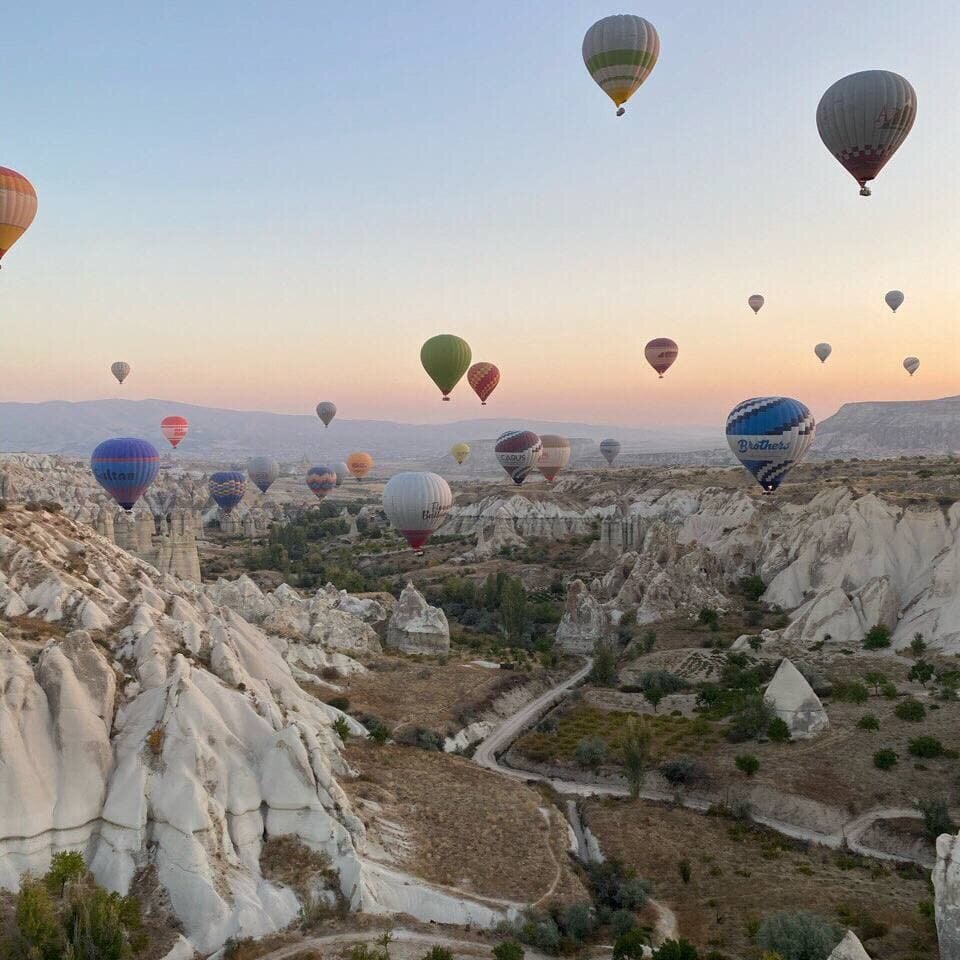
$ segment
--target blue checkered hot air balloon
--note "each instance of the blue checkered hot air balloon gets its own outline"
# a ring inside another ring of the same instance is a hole
[[[98,445],[91,456],[91,469],[96,479],[123,509],[129,511],[154,480],[159,469],[159,453],[152,444],[142,439],[125,437],[109,439]]]
[[[753,475],[767,493],[771,493],[777,489],[788,471],[802,459],[814,440],[815,432],[815,421],[807,406],[797,400],[786,397],[764,397],[748,399],[738,404],[727,417],[726,434],[731,450],[744,467]]]
[[[244,474],[238,471],[222,471],[211,474],[208,484],[209,492],[214,500],[224,513],[229,513],[242,499],[244,495],[246,482]]]

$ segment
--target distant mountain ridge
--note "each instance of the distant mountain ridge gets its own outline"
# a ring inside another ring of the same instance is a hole
[[[340,461],[352,450],[368,449],[380,464],[421,465],[447,457],[450,446],[461,439],[492,455],[492,441],[503,431],[521,426],[542,433],[556,433],[594,443],[609,435],[620,439],[625,453],[694,450],[715,443],[715,436],[708,427],[644,428],[502,417],[480,418],[437,424],[413,424],[374,420],[354,420],[338,418],[326,429],[315,416],[213,408],[154,399],[140,400],[111,399],[78,402],[0,403],[0,452],[41,452],[86,457],[99,442],[111,436],[133,435],[152,440],[164,453],[170,450],[159,429],[160,420],[171,413],[185,416],[190,422],[189,434],[177,449],[178,458],[231,461],[265,453],[290,462],[302,459]]]

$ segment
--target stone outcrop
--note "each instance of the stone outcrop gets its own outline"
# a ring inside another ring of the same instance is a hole
[[[952,958],[960,958],[960,833],[956,836],[945,834],[939,837],[937,843],[937,860],[932,875],[936,921],[941,957],[945,960]]]
[[[430,606],[412,584],[408,583],[401,593],[387,626],[386,645],[404,652],[413,654],[446,655],[449,651],[450,642],[448,621],[442,609]]]
[[[606,637],[609,627],[609,620],[606,612],[599,602],[591,595],[582,580],[576,579],[568,585],[563,615],[556,631],[556,643],[562,650],[573,653],[592,653],[597,643]]]
[[[841,941],[834,949],[826,960],[871,960],[859,939],[852,931],[848,931]]]
[[[765,691],[764,698],[775,714],[787,724],[793,739],[805,739],[813,736],[830,726],[828,716],[819,698],[803,675],[789,659],[784,659],[781,663]]]

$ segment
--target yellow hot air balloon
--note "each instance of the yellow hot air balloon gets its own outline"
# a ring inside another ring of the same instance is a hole
[[[603,18],[592,25],[585,35],[582,47],[583,60],[593,79],[617,106],[617,117],[625,113],[623,105],[649,76],[657,61],[660,47],[658,34],[653,25],[642,17],[631,15],[616,15]]]
[[[373,465],[373,460],[370,454],[366,452],[354,452],[349,454],[346,460],[346,464],[350,473],[359,481],[369,473]]]
[[[31,224],[37,211],[37,196],[33,187],[27,179],[12,169],[0,167],[0,259],[10,249]]]
[[[464,442],[460,442],[455,444],[451,447],[450,452],[456,461],[458,465],[463,463],[470,456],[470,446]]]

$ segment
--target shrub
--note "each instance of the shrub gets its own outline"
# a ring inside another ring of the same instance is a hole
[[[612,960],[641,960],[645,955],[645,949],[650,939],[642,930],[634,928],[618,936],[613,946]]]
[[[11,955],[27,958],[37,957],[42,958],[60,956],[60,948],[63,938],[62,932],[48,888],[45,884],[28,876],[22,880],[19,893],[16,898],[15,919],[18,937],[13,938],[15,944],[22,944],[22,951]]]
[[[438,945],[434,945],[420,960],[454,960],[454,954],[448,949]]]
[[[825,960],[842,937],[842,932],[836,924],[814,913],[802,910],[778,912],[764,919],[758,928],[756,941],[759,948],[778,954],[785,960]]]
[[[349,736],[350,732],[350,728],[349,724],[343,716],[337,718],[333,725],[333,728],[341,740],[345,742]]]
[[[590,681],[602,686],[610,686],[615,683],[617,671],[617,654],[611,643],[602,642],[595,645],[594,660],[590,675]]]
[[[698,618],[699,623],[705,625],[712,631],[717,631],[719,624],[719,614],[715,609],[704,607],[699,611]]]
[[[875,731],[879,729],[880,724],[876,716],[871,713],[865,713],[857,722],[857,727],[867,731]]]
[[[754,601],[758,601],[766,589],[763,579],[758,575],[754,575],[741,578],[739,582],[740,592],[749,600]]]
[[[952,834],[956,832],[957,828],[951,818],[947,801],[943,799],[935,798],[918,801],[918,806],[923,816],[925,832],[928,838],[935,842],[938,837],[943,834]]]
[[[924,705],[913,698],[909,697],[898,703],[894,710],[895,716],[899,719],[911,722],[918,722],[924,719],[926,712]]]
[[[380,745],[385,744],[391,737],[391,730],[386,724],[376,718],[366,718],[363,724],[367,727],[368,733],[368,739]]]
[[[522,945],[515,940],[510,939],[496,945],[492,950],[495,960],[523,960],[524,956],[524,951]]]
[[[520,928],[520,939],[534,947],[549,953],[557,952],[561,938],[560,930],[553,918],[529,909],[524,915]]]
[[[891,641],[889,628],[882,624],[877,624],[869,629],[864,637],[863,643],[864,648],[869,650],[882,649],[890,646]]]
[[[726,737],[730,742],[739,743],[755,738],[761,733],[767,730],[773,717],[773,712],[769,705],[760,694],[755,694],[746,698],[742,706],[732,717],[726,731]]]
[[[594,931],[597,925],[597,919],[592,905],[586,901],[567,905],[561,912],[559,918],[559,925],[565,935],[576,942],[582,942]]]
[[[625,774],[628,782],[631,796],[635,798],[639,796],[649,763],[649,757],[651,738],[651,732],[648,725],[644,720],[632,716],[628,719],[621,743],[621,749]]]
[[[881,685],[880,694],[886,699],[894,699],[899,695],[895,684],[892,681],[888,680]]]
[[[914,664],[908,674],[908,679],[920,683],[923,688],[928,682],[932,679],[935,673],[934,667],[923,659],[919,659]]]
[[[687,756],[681,756],[676,758],[665,760],[658,768],[660,773],[669,784],[675,787],[682,786],[686,787],[705,782],[709,778],[706,769],[694,758]]]
[[[913,637],[910,644],[910,649],[913,656],[918,658],[922,656],[927,649],[927,645],[922,634],[918,632]]]
[[[874,688],[874,694],[879,696],[881,686],[889,681],[886,676],[882,671],[869,671],[864,676],[864,682],[868,685]]]
[[[688,859],[681,859],[678,863],[678,870],[681,880],[685,885],[690,883],[692,875],[692,870],[690,862]]]
[[[898,763],[898,754],[890,748],[882,748],[874,753],[873,758],[873,763],[876,768],[884,771],[892,769]]]
[[[87,870],[82,853],[64,851],[53,855],[50,867],[44,878],[45,885],[56,895],[62,895],[66,886],[70,883],[83,879],[87,874]]]
[[[623,909],[619,909],[611,912],[608,920],[608,924],[616,939],[617,938],[636,928],[636,918],[631,910]]]
[[[338,696],[326,701],[328,705],[341,711],[345,712],[349,709],[350,703],[349,699],[346,697]]]
[[[395,737],[396,742],[404,745],[411,746],[430,752],[440,752],[443,748],[443,737],[436,731],[426,727],[415,725],[406,728]]]
[[[792,738],[788,724],[781,717],[774,717],[770,722],[767,729],[767,736],[770,741],[777,743],[787,742]]]
[[[607,750],[605,741],[600,736],[581,739],[576,745],[574,752],[574,758],[579,765],[596,772],[605,760]]]
[[[858,682],[854,681],[852,682],[838,682],[833,685],[833,698],[839,701],[857,704],[864,704],[870,696],[866,686]]]
[[[645,881],[637,877],[633,871],[626,868],[615,857],[600,863],[591,864],[587,869],[595,901],[599,908],[636,910],[644,905],[649,895],[649,888]]]
[[[749,754],[742,754],[735,757],[735,766],[748,777],[752,777],[760,768],[760,762],[758,758]]]
[[[652,960],[698,960],[698,952],[696,948],[686,940],[666,940],[652,955]]]
[[[908,749],[910,754],[916,757],[928,759],[938,758],[944,755],[945,749],[941,741],[935,737],[924,735],[909,741]]]

